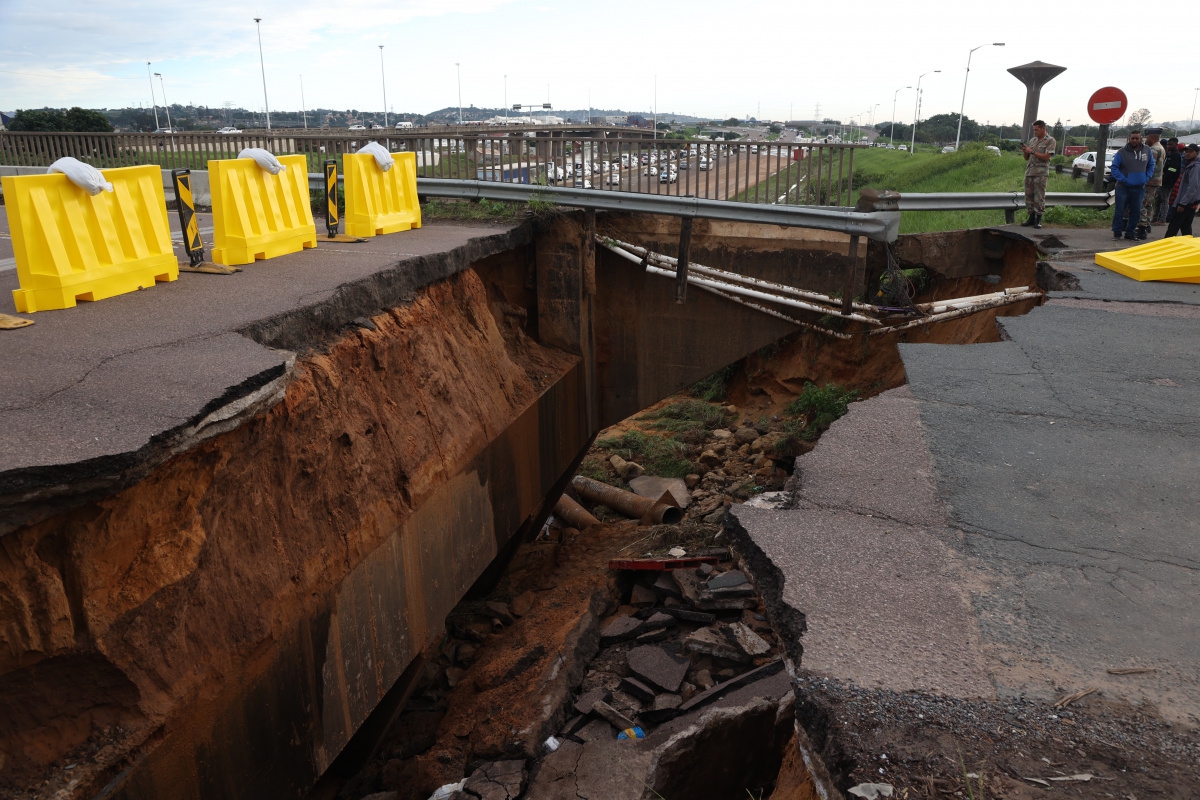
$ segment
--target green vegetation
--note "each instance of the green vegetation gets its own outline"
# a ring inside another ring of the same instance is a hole
[[[422,214],[424,219],[514,221],[524,215],[527,210],[533,210],[533,200],[528,204],[494,201],[484,199],[476,202],[432,198],[422,205]]]
[[[692,464],[685,458],[686,446],[676,439],[651,435],[635,430],[631,430],[618,437],[612,437],[595,441],[595,446],[605,449],[626,459],[635,461],[640,464],[651,474],[664,477],[684,477],[692,471]]]
[[[995,192],[1023,190],[1025,162],[1019,153],[1003,153],[999,155],[973,143],[956,153],[927,152],[909,153],[878,148],[861,151],[855,156],[854,190],[867,187],[905,192]],[[902,216],[901,233],[911,233],[1003,225],[1004,211],[905,212]],[[1073,224],[1096,228],[1112,217],[1110,211],[1067,208],[1050,208],[1044,220],[1047,224]],[[1067,174],[1050,173],[1048,184],[1049,192],[1083,192],[1090,188],[1080,179],[1073,179]],[[858,199],[856,195],[851,198],[850,205]]]
[[[814,440],[836,420],[846,413],[849,403],[857,399],[859,392],[855,390],[849,390],[831,383],[822,388],[811,382],[806,382],[801,395],[786,406],[785,413],[794,416],[808,416],[808,422],[798,433],[799,438],[808,441]]]
[[[99,112],[78,107],[73,107],[64,112],[54,109],[35,110],[25,109],[18,109],[12,121],[7,127],[10,131],[79,132],[113,132],[113,127],[105,116]]]
[[[649,429],[673,432],[712,430],[727,425],[727,414],[722,408],[700,400],[681,400],[663,408],[637,417],[638,420],[651,421]]]
[[[687,391],[692,396],[710,402],[720,402],[725,399],[729,387],[737,373],[738,364],[731,364],[692,385]]]

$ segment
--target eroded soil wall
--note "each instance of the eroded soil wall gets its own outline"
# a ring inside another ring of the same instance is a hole
[[[480,275],[470,270],[422,290],[411,304],[376,316],[369,325],[343,334],[325,352],[299,359],[284,401],[256,419],[166,463],[135,487],[0,538],[0,786],[24,790],[55,762],[76,764],[63,787],[91,794],[115,777],[117,797],[259,797],[298,793],[312,784],[413,658],[440,632],[446,614],[514,533],[539,515],[543,499],[588,443],[578,358],[541,346],[492,309]]]

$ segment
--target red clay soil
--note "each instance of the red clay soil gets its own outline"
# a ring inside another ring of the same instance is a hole
[[[216,712],[220,696],[254,680],[270,657],[273,642],[286,636],[360,560],[393,533],[433,490],[455,475],[577,359],[541,346],[490,314],[485,287],[475,272],[469,270],[420,292],[411,304],[374,317],[375,328],[347,331],[323,353],[300,359],[284,400],[254,420],[184,453],[117,495],[0,538],[0,795],[50,795],[69,784],[76,796],[92,793],[150,738],[181,724],[202,724]]]

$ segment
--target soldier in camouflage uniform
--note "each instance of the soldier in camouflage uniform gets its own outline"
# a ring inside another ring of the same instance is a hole
[[[1034,136],[1022,149],[1027,165],[1025,173],[1025,199],[1029,217],[1021,225],[1027,227],[1042,228],[1041,220],[1045,210],[1045,200],[1050,160],[1056,152],[1056,140],[1047,134],[1045,121],[1037,120],[1033,125]]]
[[[1137,239],[1144,240],[1148,238],[1155,215],[1155,211],[1163,185],[1163,177],[1166,159],[1166,150],[1159,141],[1163,128],[1155,127],[1145,129],[1145,143],[1152,150],[1155,164],[1155,169],[1154,173],[1147,182],[1136,235]]]

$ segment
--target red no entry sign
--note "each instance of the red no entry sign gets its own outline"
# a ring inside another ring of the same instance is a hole
[[[1105,87],[1096,91],[1088,101],[1088,113],[1092,120],[1100,124],[1107,124],[1112,123],[1121,118],[1127,110],[1128,104],[1127,97],[1123,91],[1115,87]]]

